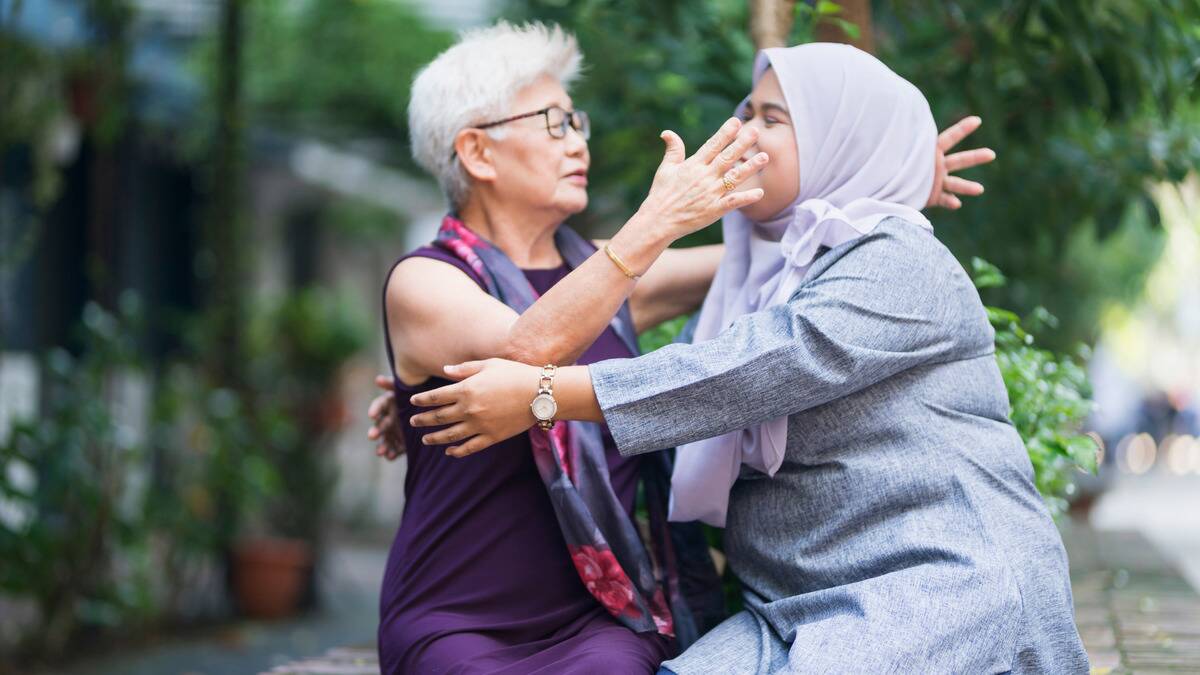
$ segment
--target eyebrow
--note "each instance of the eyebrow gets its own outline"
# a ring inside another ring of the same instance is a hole
[[[790,120],[790,113],[787,108],[780,104],[772,102],[767,102],[762,104],[762,112],[774,111],[786,115]],[[747,101],[746,106],[749,111],[753,112],[755,108],[752,102]]]

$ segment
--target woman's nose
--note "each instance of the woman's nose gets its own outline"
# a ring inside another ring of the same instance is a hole
[[[583,136],[581,132],[568,125],[566,135],[564,139],[566,146],[566,153],[571,156],[575,156],[581,154],[586,153],[588,148],[587,141]]]

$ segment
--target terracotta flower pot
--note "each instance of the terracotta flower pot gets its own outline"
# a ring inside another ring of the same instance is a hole
[[[270,538],[256,538],[239,541],[233,548],[233,589],[239,611],[246,616],[254,618],[278,618],[292,614],[297,610],[311,569],[313,556],[309,544],[299,540]]]

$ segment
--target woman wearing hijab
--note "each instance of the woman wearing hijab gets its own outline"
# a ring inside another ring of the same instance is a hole
[[[647,355],[553,369],[491,358],[446,368],[460,382],[411,397],[414,405],[431,409],[412,418],[412,426],[442,425],[423,442],[450,445],[446,454],[464,457],[537,424],[546,429],[563,420],[605,421],[623,457],[679,445],[672,482],[671,518],[724,526],[727,560],[743,584],[744,608],[663,667],[669,672],[945,672],[1086,673],[1089,666],[1074,623],[1065,549],[1038,493],[1024,445],[1008,419],[1008,399],[993,353],[993,332],[971,281],[919,211],[934,179],[931,157],[935,128],[926,102],[918,90],[864,52],[844,45],[813,44],[761,52],[754,69],[754,90],[739,109],[748,129],[759,133],[743,158],[765,151],[772,160],[743,186],[765,189],[766,197],[723,219],[727,250],[702,308],[692,344],[675,344]],[[642,250],[616,251],[644,262]]]

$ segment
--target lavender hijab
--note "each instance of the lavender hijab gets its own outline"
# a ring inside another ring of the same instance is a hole
[[[791,116],[799,156],[800,188],[796,201],[768,221],[755,223],[736,211],[723,218],[723,230],[726,252],[700,313],[694,337],[696,343],[714,337],[740,316],[789,300],[822,247],[834,247],[870,233],[884,219],[895,216],[932,229],[921,211],[933,186],[936,128],[927,102],[919,90],[869,54],[848,45],[815,43],[793,47],[762,50],[756,60],[753,79],[756,84],[769,67],[774,68]],[[744,465],[773,477],[782,462],[787,439],[787,417],[781,417],[751,428],[679,446],[672,478],[671,521],[700,520],[714,526],[724,526],[730,489]]]

